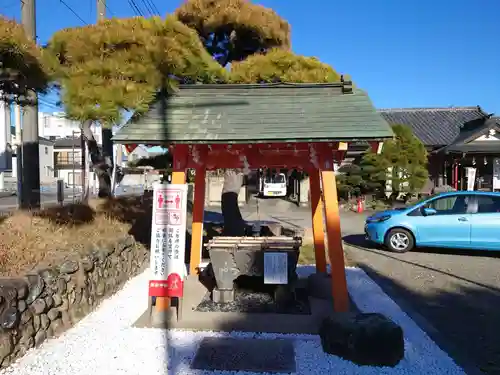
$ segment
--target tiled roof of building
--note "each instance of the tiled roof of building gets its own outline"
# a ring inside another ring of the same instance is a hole
[[[39,137],[39,143],[43,145],[53,146],[54,145],[54,141],[43,137]]]
[[[75,138],[70,137],[66,138],[58,138],[54,140],[54,148],[71,148],[75,147],[76,148],[80,148],[81,146],[81,141],[79,137]]]
[[[484,120],[473,121],[465,125],[459,136],[455,139],[453,143],[441,149],[442,151],[450,153],[465,153],[469,152],[478,153],[498,153],[498,143],[495,141],[486,141],[488,142],[481,141],[477,142],[476,139],[482,136],[487,136],[490,131],[500,133],[500,123],[498,118],[492,117]]]
[[[397,124],[403,124],[411,127],[414,133],[426,146],[433,147],[438,147],[447,145],[453,142],[460,132],[460,129],[464,123],[489,116],[478,106],[472,106],[470,107],[428,108],[405,108],[379,109],[378,111],[387,122],[392,125]]]
[[[152,104],[148,112],[140,116],[134,116],[115,134],[114,139],[117,143],[155,144],[172,143],[184,144],[199,143],[254,143],[278,141],[290,142],[331,141],[357,141],[384,140],[393,136],[390,126],[376,111],[368,95],[363,91],[355,89],[346,82],[327,84],[283,84],[181,85],[178,90]]]

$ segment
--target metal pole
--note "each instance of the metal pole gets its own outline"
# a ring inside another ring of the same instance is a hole
[[[64,203],[64,198],[65,196],[64,191],[65,187],[64,180],[62,179],[58,179],[57,182],[57,190],[56,195],[57,193],[57,199],[58,203],[62,206]]]
[[[83,132],[81,130],[80,135],[81,156],[82,170],[82,179],[81,183],[82,191],[81,200],[83,200],[87,199],[87,167],[87,162],[86,147],[85,140],[83,136]]]
[[[24,109],[22,120],[22,130],[23,128],[22,141],[23,167],[22,169],[24,186],[22,190],[22,208],[27,209],[40,207],[40,179],[39,156],[38,114],[38,101],[36,91],[28,90],[27,96],[28,102]],[[25,31],[28,38],[36,42],[35,0],[21,0],[21,20]]]

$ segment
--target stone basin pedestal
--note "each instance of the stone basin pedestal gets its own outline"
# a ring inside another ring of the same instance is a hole
[[[297,278],[296,269],[302,243],[302,239],[298,237],[275,236],[277,237],[217,237],[209,241],[206,247],[209,253],[215,279],[216,286],[212,292],[212,298],[214,302],[221,303],[226,303],[234,301],[235,292],[234,289],[234,281],[241,275],[260,277],[264,277],[264,254],[268,252],[273,253],[287,253],[288,284],[277,286],[275,294],[276,300],[282,300],[285,296],[293,291],[293,286]]]

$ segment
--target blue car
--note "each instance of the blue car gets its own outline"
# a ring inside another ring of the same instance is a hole
[[[365,228],[365,238],[394,252],[401,253],[407,252],[416,247],[435,247],[486,250],[500,250],[500,193],[494,192],[461,191],[443,193],[428,197],[406,208],[385,211],[374,214],[366,219]]]

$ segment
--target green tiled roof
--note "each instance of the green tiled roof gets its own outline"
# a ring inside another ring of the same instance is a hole
[[[392,137],[393,133],[389,125],[375,109],[366,93],[360,90],[347,89],[342,82],[333,84],[291,84],[181,85],[177,91],[164,99],[157,100],[146,114],[133,118],[118,131],[114,138],[117,143],[141,143],[149,144],[172,143],[251,143],[278,141],[328,141],[381,140]]]

